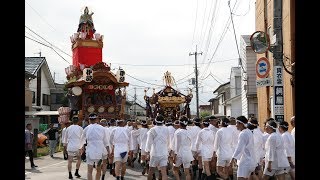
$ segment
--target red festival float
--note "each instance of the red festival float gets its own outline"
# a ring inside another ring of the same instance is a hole
[[[60,123],[65,123],[71,117],[77,114],[80,120],[86,120],[89,114],[93,112],[97,113],[100,118],[105,118],[109,119],[112,118],[119,119],[124,118],[124,109],[126,98],[125,91],[125,87],[129,85],[124,79],[125,72],[120,68],[116,74],[110,71],[110,66],[102,61],[103,35],[96,33],[95,30],[92,18],[93,12],[89,13],[89,8],[85,7],[84,14],[81,15],[77,32],[71,37],[73,57],[73,64],[66,68],[65,69],[67,76],[67,80],[66,87],[68,88],[68,92],[67,96],[69,101],[69,107],[62,107],[58,110],[61,114],[59,119]],[[64,114],[71,114],[69,116]]]

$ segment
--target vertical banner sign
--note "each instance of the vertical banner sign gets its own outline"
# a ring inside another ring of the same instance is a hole
[[[280,122],[284,121],[284,97],[283,78],[283,73],[282,66],[274,66],[274,104],[274,117],[277,122]]]
[[[86,68],[84,69],[83,70],[83,77],[86,83],[87,82],[91,82],[93,79],[93,70],[90,68]]]

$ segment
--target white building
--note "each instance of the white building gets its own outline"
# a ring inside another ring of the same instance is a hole
[[[210,104],[211,104],[213,108],[212,107],[213,112],[212,114],[217,117],[225,117],[227,114],[227,110],[226,106],[225,101],[230,98],[230,82],[226,82],[228,83],[221,84],[213,93],[218,93],[218,95],[214,98],[210,100]]]
[[[40,117],[40,124],[47,124],[51,122],[50,116],[58,116],[57,111],[50,111],[51,98],[50,95],[50,90],[55,89],[54,81],[47,63],[45,57],[25,57],[25,71],[37,77],[30,80],[29,89],[32,94],[32,108],[25,112],[26,118],[26,123],[32,121],[33,118],[36,119],[36,116]]]
[[[230,79],[230,98],[226,99],[224,103],[222,104],[226,106],[226,116],[235,117],[241,116],[242,115],[241,96],[241,67],[233,67],[231,68]]]
[[[257,59],[256,55],[252,49],[250,43],[250,35],[241,35],[240,42],[240,54],[242,59],[242,63],[244,68],[246,72],[244,72],[241,68],[242,74],[241,89],[242,111],[242,115],[249,117],[253,116],[258,117],[258,101],[257,97],[256,78],[256,74],[255,70],[256,60]]]

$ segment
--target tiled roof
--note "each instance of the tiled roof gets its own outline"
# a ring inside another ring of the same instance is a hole
[[[25,57],[25,71],[27,71],[32,74],[35,75],[37,74],[35,74],[39,68],[45,60],[45,57]]]

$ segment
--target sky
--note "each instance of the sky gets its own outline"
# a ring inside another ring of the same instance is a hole
[[[25,57],[37,57],[41,51],[41,56],[45,57],[56,83],[62,83],[66,82],[65,68],[72,64],[72,56],[70,36],[76,33],[80,17],[83,12],[85,6],[89,6],[90,11],[94,12],[93,19],[96,32],[104,36],[103,61],[111,65],[112,72],[116,72],[119,67],[123,68],[126,72],[125,81],[130,84],[127,88],[128,100],[132,102],[135,92],[137,97],[137,103],[145,105],[143,98],[145,89],[149,89],[146,94],[151,97],[154,87],[156,92],[164,87],[163,75],[168,70],[177,82],[174,88],[187,95],[187,89],[192,87],[194,96],[190,106],[192,114],[196,113],[195,85],[189,85],[189,78],[195,78],[195,56],[188,53],[199,52],[197,57],[199,92],[199,105],[208,105],[210,99],[217,95],[212,93],[221,84],[228,82],[230,78],[231,67],[238,67],[238,57],[237,44],[240,45],[240,35],[251,35],[255,30],[255,0],[230,0],[234,27],[230,18],[230,9],[228,5],[228,0],[104,0],[25,0]]]

